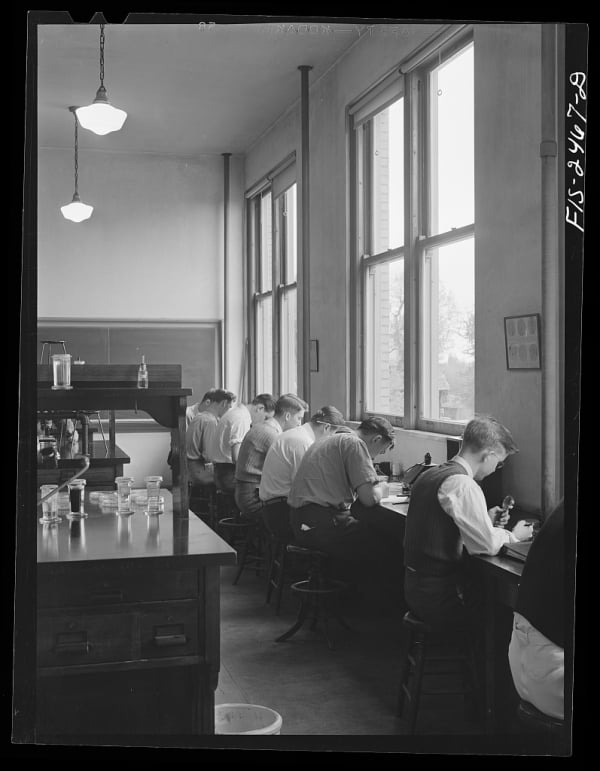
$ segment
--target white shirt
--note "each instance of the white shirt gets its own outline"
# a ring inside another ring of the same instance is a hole
[[[265,457],[259,489],[259,498],[264,501],[279,497],[287,497],[299,465],[307,450],[315,441],[314,431],[309,422],[296,428],[283,432],[270,447]]]
[[[457,455],[452,460],[458,463],[467,471],[467,475],[455,474],[447,478],[440,486],[438,490],[438,501],[445,512],[453,519],[459,530],[465,547],[470,554],[480,554],[493,555],[497,554],[505,543],[518,541],[509,531],[502,528],[493,526],[488,512],[484,494],[480,486],[474,481],[472,469],[462,457]]]
[[[199,402],[191,405],[186,408],[186,429],[192,421],[199,413]]]
[[[251,415],[245,404],[240,404],[226,411],[219,421],[216,431],[211,437],[207,452],[210,460],[216,463],[233,463],[232,456],[232,448],[237,444],[241,444],[251,425]]]

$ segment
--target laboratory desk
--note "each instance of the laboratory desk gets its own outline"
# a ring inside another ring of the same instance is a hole
[[[519,583],[522,573],[524,563],[510,557],[500,555],[492,556],[474,555],[469,558],[471,567],[482,578],[485,596],[484,612],[485,678],[484,689],[485,729],[487,733],[494,733],[498,730],[502,708],[502,704],[498,704],[498,690],[504,690],[511,694],[513,690],[508,667],[508,648],[512,626],[512,612],[516,605]],[[393,504],[388,500],[380,505],[405,517],[408,510],[408,503]]]
[[[80,477],[86,480],[87,484],[98,490],[115,490],[115,477],[123,476],[123,466],[130,463],[131,459],[122,449],[116,446],[111,450],[110,444],[106,446],[102,440],[92,441],[89,448],[90,468]],[[56,468],[47,468],[37,467],[37,481],[38,487],[44,484],[60,484],[67,480],[81,468],[81,461],[80,456],[70,457],[61,447],[61,456]]]
[[[37,705],[36,740],[46,743],[145,744],[179,747],[182,738],[214,733],[214,696],[220,666],[220,565],[235,564],[236,552],[198,518],[173,517],[171,494],[164,490],[165,513],[148,517],[140,507],[126,517],[90,504],[86,490],[86,519],[63,519],[55,525],[37,525]]]

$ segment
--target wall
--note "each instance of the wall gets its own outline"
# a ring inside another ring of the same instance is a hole
[[[346,108],[376,81],[388,73],[406,56],[438,29],[439,25],[414,24],[406,28],[403,35],[396,37],[379,32],[362,37],[324,76],[310,86],[309,128],[310,142],[310,337],[319,340],[320,371],[311,375],[311,405],[334,404],[347,412],[347,373],[349,365],[347,353],[348,252]],[[246,158],[246,179],[248,188],[293,150],[300,154],[300,113],[298,104],[280,119],[248,152]],[[298,94],[300,89],[300,75],[298,75]]]
[[[541,506],[541,370],[507,370],[506,364],[503,320],[506,316],[541,312],[541,162],[539,148],[541,137],[541,25],[479,25],[475,30],[475,176],[476,309],[475,314],[476,411],[493,414],[511,429],[521,453],[508,461],[503,472],[505,489],[522,505],[536,507]]]
[[[70,150],[41,148],[38,163],[38,317],[211,320],[223,317],[223,159],[220,155],[185,158],[147,154],[125,154],[79,151],[79,184],[82,200],[96,207],[90,219],[79,224],[64,220],[59,207],[69,202],[73,191],[73,156]],[[243,335],[243,284],[242,263],[243,165],[240,157],[231,156],[230,265],[228,280],[230,320],[227,350],[233,390],[238,387]],[[138,480],[151,473],[162,473],[167,480],[168,433],[119,434],[118,443],[131,452],[132,462],[127,470]]]
[[[541,312],[540,216],[541,208],[539,143],[540,139],[540,25],[481,25],[475,27],[475,100],[476,302],[476,411],[492,413],[513,430],[521,454],[507,463],[505,477],[507,490],[527,509],[540,506],[541,398],[540,372],[507,372],[505,362],[503,316]],[[321,371],[311,375],[311,399],[313,407],[330,402],[348,410],[347,291],[347,157],[345,107],[423,41],[434,29],[421,26],[412,28],[412,37],[399,39],[362,38],[329,72],[310,88],[310,245],[311,263],[310,304],[311,308],[310,337],[319,339]],[[278,121],[250,150],[246,159],[246,181],[252,184],[299,144],[299,111],[298,104]],[[445,442],[436,436],[400,431],[394,458],[402,463],[420,461],[425,449],[445,460]]]

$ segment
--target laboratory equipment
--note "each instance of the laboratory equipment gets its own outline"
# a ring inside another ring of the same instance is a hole
[[[163,480],[162,476],[156,476],[149,476],[145,477],[147,496],[147,508],[145,513],[149,515],[153,515],[162,513],[160,509],[160,486]]]
[[[53,381],[52,390],[68,390],[72,389],[71,382],[71,354],[53,354],[51,358],[52,359],[53,375]]]
[[[123,476],[115,478],[115,482],[117,487],[117,514],[128,514],[133,513],[131,497],[132,490],[133,478]]]
[[[499,520],[505,513],[509,513],[515,505],[515,499],[511,495],[507,495],[503,500],[501,506],[501,510],[496,517],[494,521],[494,525],[503,528],[505,524],[501,524]]]
[[[75,519],[87,517],[84,507],[85,499],[85,492],[86,480],[82,479],[75,479],[68,483],[69,496],[70,500],[70,511],[68,515],[70,519]]]
[[[147,366],[145,362],[145,356],[142,356],[142,361],[138,368],[137,383],[137,388],[148,389],[148,375]]]
[[[49,484],[40,486],[41,499],[43,500],[42,507],[42,517],[38,520],[44,524],[48,524],[59,521],[58,510],[58,495],[54,493],[58,490],[58,484]]]

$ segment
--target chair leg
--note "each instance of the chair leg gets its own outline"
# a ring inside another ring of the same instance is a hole
[[[281,552],[279,560],[279,575],[276,596],[275,615],[279,615],[281,607],[284,587],[288,562],[288,556],[285,544],[282,544],[281,548]]]
[[[414,655],[414,667],[412,687],[410,689],[409,712],[408,718],[409,730],[410,735],[415,734],[419,706],[424,666],[424,641],[421,639],[416,639],[413,647]]]
[[[236,585],[240,578],[244,569],[246,563],[246,559],[248,554],[250,533],[248,529],[241,551],[239,565],[236,575],[233,581],[233,585]]]
[[[282,642],[292,637],[303,625],[307,617],[309,608],[306,599],[302,598],[297,620],[289,630],[275,640],[275,642]]]

